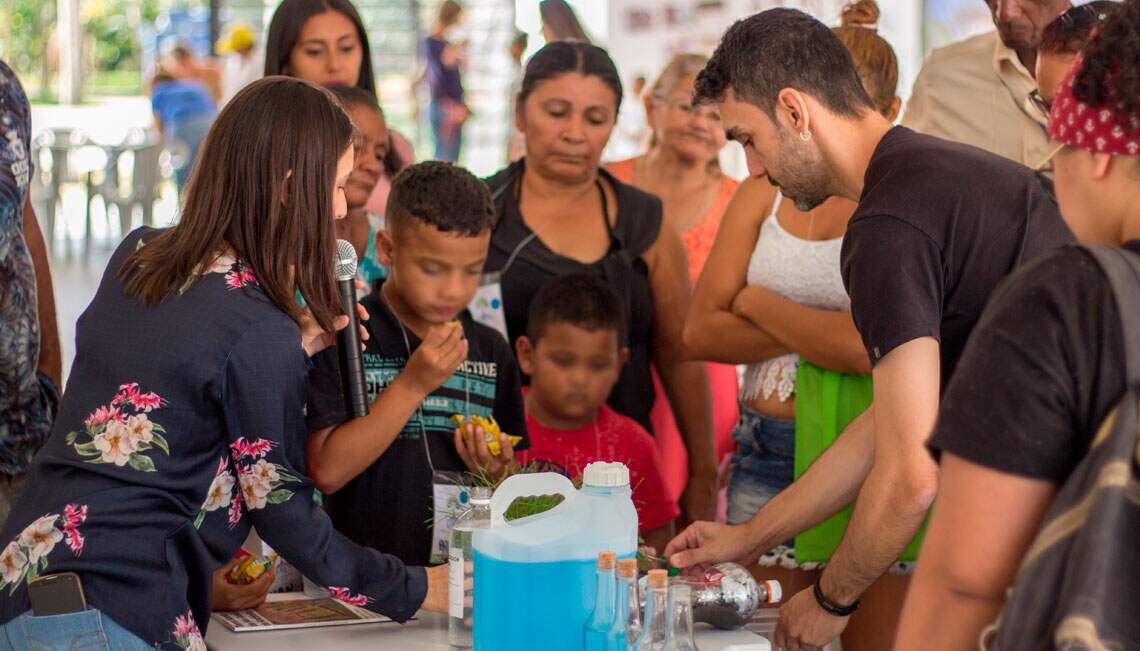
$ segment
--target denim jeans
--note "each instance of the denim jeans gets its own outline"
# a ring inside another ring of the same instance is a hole
[[[0,651],[153,651],[154,647],[127,631],[96,609],[89,609],[82,612],[59,615],[36,617],[29,611],[0,627]]]
[[[762,415],[742,404],[740,411],[740,420],[732,435],[737,447],[731,458],[731,470],[727,493],[727,519],[730,524],[737,524],[749,521],[766,502],[790,485],[794,478],[795,421],[771,418]]]
[[[435,145],[434,158],[441,161],[458,162],[462,138],[462,125],[449,128],[446,122],[446,117],[444,105],[438,102],[431,102],[429,106],[429,119]]]

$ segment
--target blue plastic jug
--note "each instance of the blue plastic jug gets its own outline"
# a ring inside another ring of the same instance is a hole
[[[596,559],[599,551],[613,551],[621,558],[633,558],[637,547],[637,515],[631,497],[628,469],[621,463],[593,463],[585,469],[582,490],[577,490],[568,479],[552,472],[511,476],[495,492],[491,503],[492,527],[474,531],[474,651],[581,651],[584,644],[583,627],[594,605]],[[502,515],[515,499],[524,495],[562,495],[566,499],[549,511],[508,522]]]

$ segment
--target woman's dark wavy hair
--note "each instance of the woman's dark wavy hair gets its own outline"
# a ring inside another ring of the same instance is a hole
[[[1072,7],[1056,18],[1043,30],[1038,48],[1039,52],[1059,54],[1077,54],[1083,50],[1095,30],[1119,4],[1116,0],[1096,0],[1090,3]]]
[[[1084,63],[1074,79],[1073,87],[1074,95],[1080,100],[1092,106],[1115,105],[1114,109],[1119,115],[1132,116],[1134,126],[1140,118],[1140,0],[1126,0],[1106,17],[1099,29],[1095,31],[1083,54]]]
[[[341,312],[339,295],[334,284],[335,249],[333,198],[337,162],[351,145],[354,126],[334,96],[326,89],[295,78],[272,76],[251,83],[228,102],[209,130],[194,165],[178,224],[147,241],[126,260],[117,273],[127,293],[146,305],[158,305],[182,288],[228,247],[249,267],[261,289],[276,306],[300,324],[303,310],[296,297],[298,291],[322,329],[331,330],[335,316]]]

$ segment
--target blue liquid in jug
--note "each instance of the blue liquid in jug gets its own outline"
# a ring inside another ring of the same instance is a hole
[[[584,644],[584,626],[594,606],[596,586],[596,559],[534,563],[522,563],[502,561],[474,551],[474,651],[582,651]],[[520,599],[524,594],[532,599]]]

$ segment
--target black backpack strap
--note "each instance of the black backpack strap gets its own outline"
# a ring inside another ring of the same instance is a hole
[[[1098,246],[1084,246],[1098,263],[1110,282],[1121,320],[1125,355],[1127,386],[1133,388],[1140,386],[1140,256],[1120,247]]]

